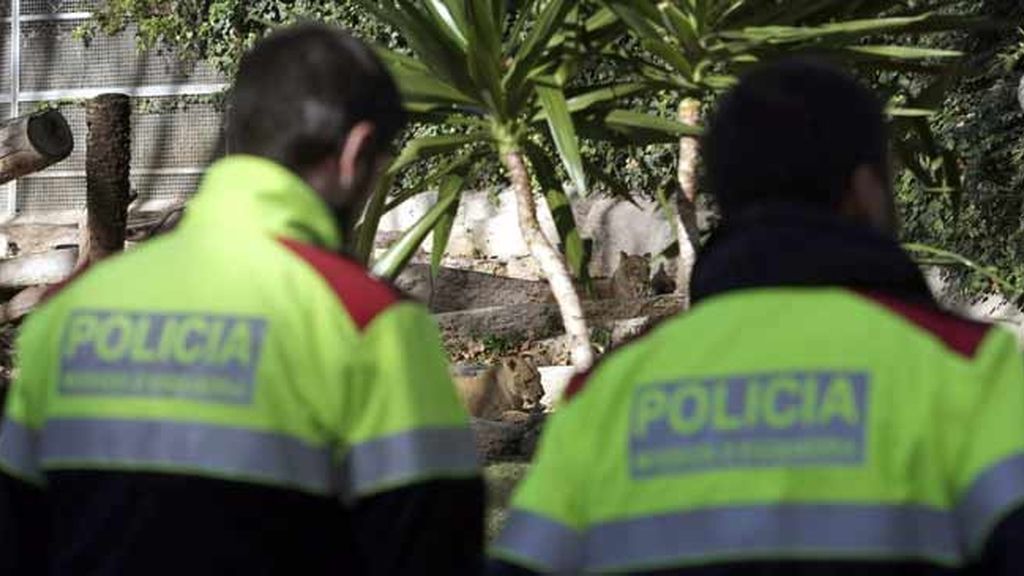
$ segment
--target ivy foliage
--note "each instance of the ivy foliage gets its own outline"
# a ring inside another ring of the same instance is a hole
[[[939,112],[927,119],[934,133],[936,155],[918,167],[934,175],[954,166],[960,191],[950,195],[943,182],[903,169],[897,174],[897,192],[904,221],[903,240],[945,248],[977,264],[974,268],[938,258],[964,293],[977,296],[997,290],[1024,295],[1024,114],[1017,102],[1017,89],[1024,70],[1024,31],[1008,27],[921,39],[921,46],[964,51],[968,57],[956,76],[951,78],[945,98],[932,107]],[[187,60],[206,60],[230,79],[242,54],[276,25],[309,19],[339,24],[363,38],[401,53],[409,53],[398,32],[368,15],[355,0],[111,0],[80,33],[87,39],[97,33],[111,34],[133,27],[143,49],[171,50]],[[612,172],[610,180],[593,182],[593,187],[604,192],[654,192],[669,186],[675,173],[675,146],[609,146],[582,136],[580,145],[583,158]],[[900,6],[978,14],[1004,23],[1024,22],[1024,5],[1018,0],[901,0]],[[626,81],[622,67],[600,60],[584,64],[572,82],[596,84]],[[670,90],[623,102],[622,107],[640,108],[665,117],[674,117],[678,96]],[[496,174],[486,170],[468,176],[480,184],[497,182]],[[410,139],[438,133],[436,126],[417,126],[408,134]],[[928,85],[908,86],[910,93],[924,93]],[[624,51],[640,50],[624,37]],[[414,170],[402,178],[420,178]],[[508,1],[513,10],[520,0]],[[563,181],[568,175],[558,166]]]
[[[955,265],[943,267],[963,296],[975,297],[999,291],[1014,298],[1024,307],[1024,200],[1024,115],[1018,102],[1017,91],[1024,69],[1024,31],[1009,27],[961,35],[946,42],[969,55],[931,123],[939,144],[951,150],[963,179],[961,196],[951,196],[934,191],[908,173],[901,174],[897,183],[906,240],[945,248],[977,263],[976,267]],[[971,0],[960,5],[991,17],[998,22],[1024,22],[1024,5],[1017,0]],[[939,259],[939,264],[953,264]]]
[[[87,41],[97,33],[116,34],[134,25],[141,50],[155,49],[170,50],[186,61],[206,60],[227,77],[233,77],[242,55],[276,26],[307,20],[334,23],[348,28],[360,37],[397,49],[402,49],[402,41],[398,33],[370,17],[352,1],[274,0],[108,0],[101,11],[78,32]]]

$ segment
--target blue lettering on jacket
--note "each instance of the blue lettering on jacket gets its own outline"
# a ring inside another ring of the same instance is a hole
[[[630,463],[633,476],[637,478],[728,468],[812,466],[853,466],[863,463],[865,456],[865,434],[869,401],[870,377],[866,372],[812,371],[703,378],[690,378],[668,383],[655,383],[638,387],[633,394],[630,415]]]
[[[80,395],[174,397],[220,403],[243,404],[252,402],[255,375],[263,348],[267,324],[266,319],[216,314],[109,311],[73,311],[66,323],[62,341],[59,387],[61,394]]]

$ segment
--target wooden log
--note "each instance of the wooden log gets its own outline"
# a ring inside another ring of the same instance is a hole
[[[68,157],[74,149],[73,136],[65,118],[59,111],[51,109],[26,115],[0,124],[0,184],[41,170]]]
[[[32,286],[58,283],[70,276],[76,264],[78,257],[78,248],[66,248],[0,260],[0,288],[24,288]]]
[[[130,146],[131,101],[126,94],[103,94],[89,101],[86,106],[86,116],[88,129],[86,166],[87,178],[87,210],[86,225],[83,230],[79,264],[83,265],[97,261],[123,250],[125,246],[128,207],[131,201],[130,170],[131,151]]]
[[[44,285],[28,287],[20,292],[10,300],[0,306],[0,324],[6,324],[12,322],[17,322],[26,316],[40,304],[50,291],[50,287]]]

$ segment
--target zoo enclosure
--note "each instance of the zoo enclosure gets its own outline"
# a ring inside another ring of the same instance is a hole
[[[222,122],[218,102],[225,85],[222,77],[203,63],[188,65],[170,55],[156,51],[139,51],[133,26],[114,36],[98,34],[88,42],[75,35],[100,5],[102,0],[0,0],[0,119],[13,118],[46,106],[58,107],[66,117],[75,137],[75,150],[69,158],[48,169],[0,188],[0,218],[8,220],[14,217],[44,220],[60,220],[85,208],[85,144],[86,129],[84,100],[109,91],[133,95],[131,185],[138,196],[137,207],[157,207],[183,199],[194,192],[203,168],[215,154]]]

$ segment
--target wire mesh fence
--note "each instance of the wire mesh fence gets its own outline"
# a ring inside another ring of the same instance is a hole
[[[84,103],[89,98],[105,92],[124,92],[133,96],[132,138],[132,184],[140,206],[178,201],[194,193],[202,168],[213,158],[221,131],[220,92],[224,89],[223,79],[204,63],[186,64],[159,50],[139,51],[132,26],[117,35],[96,34],[88,43],[75,34],[103,2],[96,0],[8,0],[0,2],[0,104],[0,118],[10,118],[46,107],[58,107],[67,119],[75,139],[75,151],[70,157],[48,169],[20,179],[6,194],[0,194],[0,214],[7,216],[20,215],[44,216],[48,213],[82,209],[85,205],[85,179],[86,129]],[[13,14],[12,5],[19,9]]]

